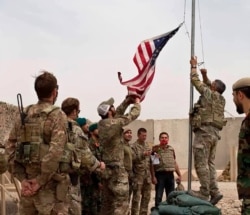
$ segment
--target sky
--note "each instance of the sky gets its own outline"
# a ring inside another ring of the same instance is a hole
[[[34,86],[35,77],[43,70],[51,72],[57,77],[59,86],[59,95],[55,105],[60,106],[63,100],[69,97],[74,97],[80,100],[81,117],[85,117],[95,122],[100,119],[97,113],[97,107],[99,103],[112,97],[115,99],[115,106],[119,105],[128,93],[126,87],[121,85],[116,72],[121,71],[124,80],[130,79],[137,75],[137,70],[132,60],[137,47],[141,41],[167,32],[175,28],[184,21],[184,25],[180,29],[175,36],[170,39],[157,58],[155,76],[150,88],[144,100],[141,104],[142,108],[141,114],[138,119],[142,120],[179,119],[188,118],[190,106],[199,97],[195,90],[191,94],[190,79],[190,66],[189,62],[191,55],[191,0],[90,0],[35,0],[0,0],[0,101],[17,105],[16,94],[21,92],[24,106],[37,102]],[[232,84],[240,78],[249,76],[250,60],[250,28],[249,24],[250,16],[250,0],[218,0],[196,1],[195,20],[195,43],[194,50],[199,62],[204,62],[201,68],[205,67],[211,80],[220,79],[224,81],[227,87],[224,95],[226,99],[226,117],[238,117],[232,98]]]

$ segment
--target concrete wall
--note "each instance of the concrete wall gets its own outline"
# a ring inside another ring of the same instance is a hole
[[[138,128],[143,127],[147,129],[148,133],[148,142],[155,144],[159,144],[158,137],[160,132],[165,131],[169,134],[170,138],[169,144],[175,148],[177,160],[179,165],[182,170],[188,168],[189,148],[189,143],[191,138],[189,135],[189,119],[172,119],[170,120],[145,120],[147,121],[136,120],[128,126],[132,129],[133,135],[132,143],[136,140],[137,136],[137,132]],[[237,118],[227,118],[227,124],[221,132],[221,139],[217,146],[217,150],[215,163],[217,169],[224,169],[230,159],[230,151],[232,147],[238,145],[238,135],[241,123],[243,118],[239,117]],[[192,138],[194,136],[192,133]]]

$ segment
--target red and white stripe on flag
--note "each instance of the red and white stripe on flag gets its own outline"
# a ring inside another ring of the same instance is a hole
[[[141,101],[144,99],[147,92],[151,84],[154,77],[155,71],[155,62],[160,52],[167,42],[179,29],[182,25],[184,23],[182,23],[175,29],[169,32],[159,36],[149,39],[142,41],[137,48],[137,50],[134,56],[133,60],[138,70],[138,75],[135,77],[127,81],[122,81],[121,73],[119,71],[118,73],[118,77],[120,81],[121,84],[127,86],[129,96],[130,95],[137,95],[141,97]]]

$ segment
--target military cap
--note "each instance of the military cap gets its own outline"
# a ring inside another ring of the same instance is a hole
[[[123,134],[124,134],[129,131],[132,131],[130,128],[126,127],[124,128],[123,129]]]
[[[246,78],[242,78],[235,82],[232,87],[233,90],[236,90],[247,87],[250,87],[250,77],[244,77]]]
[[[114,103],[114,99],[111,97],[109,100],[105,101],[104,101],[101,103],[99,105],[97,109],[98,114],[102,116],[105,116],[108,112],[110,108]]]
[[[92,132],[96,129],[97,129],[97,125],[99,124],[96,123],[94,123],[89,126],[89,131]]]
[[[87,119],[85,118],[77,118],[76,121],[81,127],[85,125],[87,123]]]

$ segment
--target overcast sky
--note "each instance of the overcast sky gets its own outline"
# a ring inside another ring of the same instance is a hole
[[[142,111],[139,119],[175,119],[188,118],[190,102],[190,81],[189,77],[190,69],[189,61],[191,53],[190,37],[191,33],[191,0],[93,0],[89,1],[85,0],[36,0],[0,0],[0,101],[17,105],[16,94],[21,92],[24,106],[38,101],[33,88],[35,76],[39,75],[39,71],[46,70],[51,72],[58,78],[59,86],[59,95],[56,105],[60,106],[62,101],[69,96],[79,98],[81,105],[81,111],[80,115],[88,118],[92,121],[100,120],[96,110],[99,103],[114,96],[116,107],[127,94],[127,89],[119,83],[117,76],[118,71],[122,72],[123,80],[127,80],[136,76],[137,70],[132,60],[138,45],[141,41],[172,30],[185,20],[185,24],[165,46],[157,59],[155,77],[145,99],[142,103]],[[227,85],[225,96],[227,102],[226,110],[234,116],[238,116],[233,103],[231,86],[237,79],[250,75],[250,24],[250,0],[210,0],[208,1],[196,1],[196,18],[195,52],[199,61],[205,61],[205,66],[211,79],[222,79]],[[199,95],[194,91],[194,103]],[[231,116],[226,113],[227,117]]]

